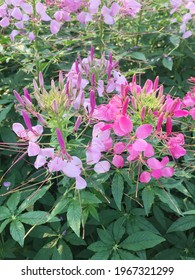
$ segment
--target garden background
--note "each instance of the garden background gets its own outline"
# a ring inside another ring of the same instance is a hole
[[[52,259],[56,260],[85,259],[146,260],[195,259],[195,171],[194,156],[195,82],[194,65],[195,51],[194,31],[195,1],[182,0],[150,1],[121,0],[117,1],[69,0],[44,1],[6,0],[0,2],[0,172],[1,179],[0,196],[0,259]]]

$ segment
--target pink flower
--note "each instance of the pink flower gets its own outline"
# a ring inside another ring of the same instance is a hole
[[[133,125],[129,117],[130,116],[119,116],[115,121],[113,125],[113,129],[116,135],[121,136],[127,135],[128,134],[132,131],[133,127]]]
[[[26,141],[36,142],[41,135],[43,131],[43,127],[40,125],[32,126],[32,130],[26,130],[22,124],[18,123],[14,123],[12,127],[12,129],[16,134],[17,136]]]
[[[119,142],[115,144],[114,147],[114,152],[115,154],[119,154],[123,153],[126,149],[126,144],[123,142]]]
[[[61,25],[58,21],[54,20],[51,20],[50,25],[50,30],[52,34],[57,34],[59,31],[61,27]]]
[[[112,4],[110,9],[105,6],[103,6],[101,10],[101,14],[102,14],[104,18],[104,22],[107,24],[111,25],[115,23],[115,19],[114,18],[118,13],[120,9],[120,6],[115,2],[113,3]]]
[[[177,136],[173,137],[170,138],[167,144],[168,149],[172,156],[177,159],[186,154],[186,150],[182,147],[180,146],[184,145],[185,141],[184,143],[184,135],[180,133]]]
[[[85,181],[86,180],[81,177],[81,176],[77,176],[76,179],[76,189],[80,189],[78,190],[83,189],[87,186],[87,182]]]

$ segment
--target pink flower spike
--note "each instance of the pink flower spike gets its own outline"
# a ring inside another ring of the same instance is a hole
[[[32,130],[32,126],[31,121],[28,114],[25,110],[22,110],[22,114],[24,121],[26,125],[29,130]]]
[[[39,83],[41,88],[44,88],[44,81],[43,77],[42,72],[39,72]]]
[[[27,88],[25,88],[23,89],[24,95],[31,103],[32,101],[32,100],[30,96],[30,94]]]
[[[82,117],[80,116],[78,116],[77,120],[76,120],[74,128],[74,132],[78,131],[78,130],[80,126],[82,121]]]
[[[141,111],[141,113],[140,117],[142,122],[143,122],[145,118],[146,108],[145,106],[144,106]]]
[[[147,148],[148,143],[144,140],[143,139],[139,139],[135,141],[132,146],[135,151],[140,152],[145,151]]]
[[[31,142],[29,142],[29,145],[27,150],[28,154],[28,156],[31,156],[29,157],[34,156],[35,156],[39,154],[41,150],[38,144]]]
[[[95,49],[94,51],[94,46],[91,46],[90,56],[91,60],[92,63],[94,59],[94,55]]]
[[[90,101],[91,109],[90,114],[91,116],[94,110],[96,105],[95,94],[93,90],[91,90],[90,93]]]
[[[25,105],[23,100],[17,91],[14,90],[13,93],[14,91],[14,95],[17,100],[20,104],[21,105],[24,107],[24,105]]]
[[[119,155],[115,155],[113,158],[112,163],[115,167],[120,168],[122,168],[124,165],[124,161],[123,157]]]
[[[159,76],[157,76],[154,81],[153,88],[154,91],[156,91],[158,87],[159,81]]]
[[[136,129],[136,137],[141,139],[145,139],[146,138],[152,133],[153,127],[151,124],[144,124],[140,126]]]
[[[62,133],[59,128],[56,128],[56,133],[57,137],[61,150],[67,150],[65,148],[65,144]]]
[[[172,132],[172,122],[171,117],[168,117],[166,123],[166,131],[168,137]]]
[[[155,158],[151,158],[147,160],[147,163],[150,168],[154,170],[161,169],[163,167],[160,161]]]
[[[139,179],[141,183],[147,183],[151,180],[151,176],[149,172],[145,171],[141,173],[140,178],[141,179]]]
[[[157,125],[156,129],[158,133],[161,129],[164,117],[164,113],[163,112],[159,115]]]
[[[87,183],[81,176],[77,176],[76,179],[76,189],[80,190],[86,188],[87,184]]]
[[[97,163],[94,167],[94,171],[99,174],[108,172],[110,169],[110,163],[107,161],[101,161]]]

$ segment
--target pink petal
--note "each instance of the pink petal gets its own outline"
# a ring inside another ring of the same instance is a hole
[[[38,144],[31,142],[29,142],[29,145],[27,150],[28,154],[28,156],[35,156],[39,154],[41,150]]]
[[[10,22],[8,17],[4,17],[1,21],[0,19],[0,26],[3,28],[5,28],[10,25]]]
[[[141,173],[140,177],[139,181],[140,179],[140,182],[144,183],[148,183],[151,179],[151,176],[149,172],[145,171]]]
[[[162,165],[160,161],[155,158],[151,158],[147,160],[147,163],[150,168],[155,170],[163,168],[162,167]]]
[[[32,127],[32,131],[33,131],[38,135],[40,136],[43,132],[43,127],[41,125],[37,125]]]
[[[22,14],[21,10],[17,7],[15,7],[12,12],[11,15],[13,17],[17,20],[21,20],[22,18]]]
[[[182,147],[178,145],[176,145],[174,146],[169,148],[169,151],[173,157],[177,159],[186,154],[186,150]]]
[[[11,41],[14,41],[16,35],[17,36],[19,33],[20,32],[16,30],[12,30],[11,34],[10,32],[10,37]]]
[[[148,144],[145,140],[141,139],[139,139],[135,141],[132,146],[135,151],[141,152],[146,150],[148,145]]]
[[[120,154],[124,152],[126,148],[126,144],[123,142],[119,142],[115,144],[114,147],[114,153],[116,154]]]
[[[128,118],[130,117],[122,116],[119,118],[119,125],[121,129],[121,130],[125,132],[125,134],[127,134],[131,132],[133,128],[133,125],[130,119]]]
[[[152,145],[148,143],[147,146],[146,150],[144,152],[144,157],[150,157],[154,156],[154,149]]]
[[[118,3],[114,2],[111,6],[111,14],[110,12],[111,16],[116,16],[120,10],[120,7]]]
[[[183,117],[187,117],[189,113],[187,112],[189,111],[183,110],[176,110],[178,111],[174,111],[174,117],[178,118]]]
[[[37,169],[41,167],[46,164],[47,161],[46,160],[45,156],[41,155],[38,155],[34,164],[34,167]]]
[[[89,148],[88,148],[86,152],[86,161],[88,165],[91,165],[96,163],[100,161],[99,160],[101,159],[101,152],[99,150],[95,151]]]
[[[48,162],[48,167],[50,172],[54,172],[61,171],[64,167],[66,165],[66,161],[64,161],[60,158],[58,157],[53,158],[55,159],[50,160],[49,164]]]
[[[41,149],[41,154],[45,157],[49,158],[53,158],[54,156],[54,148],[45,148]]]
[[[61,27],[61,24],[55,20],[51,20],[50,25],[50,30],[52,34],[57,34],[59,31]]]
[[[77,176],[76,179],[76,189],[83,189],[87,186],[87,182],[80,176]]]
[[[80,167],[78,168],[82,168],[82,163],[81,159],[75,156],[72,156],[72,161],[71,161],[74,165]]]
[[[163,168],[162,172],[162,176],[166,177],[167,178],[172,177],[174,173],[174,169],[171,167],[167,167]]]
[[[104,146],[105,150],[106,151],[107,151],[112,148],[113,141],[111,137],[107,139],[102,142]]]
[[[136,137],[139,138],[144,139],[146,138],[152,133],[153,127],[151,124],[144,124],[140,126],[136,129]]]
[[[22,133],[26,135],[27,137],[26,131],[23,125],[19,123],[14,123],[12,126],[12,130],[15,132],[18,137],[22,137],[21,136]]]
[[[159,170],[152,170],[152,174],[151,172],[152,177],[155,177],[153,178],[158,179],[162,177],[162,170],[158,169]]]
[[[128,150],[130,154],[127,158],[128,161],[132,161],[137,159],[140,154],[140,152],[139,151],[135,151],[133,148],[133,145],[129,145],[128,148]]]
[[[164,167],[166,166],[169,161],[169,157],[167,156],[165,156],[161,161],[161,166]]]
[[[123,136],[127,133],[125,132],[121,129],[121,128],[119,124],[119,122],[120,121],[116,120],[113,125],[113,129],[115,134],[118,136]]]
[[[110,168],[110,163],[107,161],[101,161],[97,163],[94,167],[94,171],[99,174],[102,173],[108,172]]]
[[[65,162],[67,163],[63,166],[62,170],[65,175],[71,178],[75,178],[79,176],[81,174],[81,170],[80,167],[76,166],[72,161],[70,162]]]
[[[123,157],[119,155],[116,155],[113,157],[112,164],[118,168],[120,168],[124,166],[124,161]]]
[[[189,111],[189,115],[191,115],[192,119],[195,120],[195,108],[193,108]]]

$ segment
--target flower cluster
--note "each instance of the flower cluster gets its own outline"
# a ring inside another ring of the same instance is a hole
[[[98,174],[107,172],[111,169],[130,168],[137,169],[138,179],[141,183],[147,183],[152,179],[167,178],[173,176],[175,160],[186,155],[184,135],[179,132],[175,132],[174,125],[178,123],[178,119],[189,116],[194,120],[195,104],[195,87],[193,86],[183,99],[173,97],[164,93],[163,85],[159,85],[159,77],[155,81],[147,80],[142,87],[136,82],[136,75],[133,76],[132,80],[129,84],[125,77],[115,70],[117,63],[113,62],[111,53],[108,61],[103,54],[100,60],[94,57],[94,50],[92,47],[89,56],[83,59],[79,57],[66,75],[66,81],[60,71],[58,86],[52,80],[50,92],[45,90],[43,75],[39,73],[39,85],[34,80],[34,94],[30,95],[26,88],[21,96],[14,90],[14,95],[19,103],[17,107],[23,117],[27,129],[20,123],[13,123],[13,130],[20,139],[28,143],[27,152],[28,156],[35,157],[34,165],[35,169],[44,168],[50,173],[59,172],[75,180],[77,190],[87,187],[86,177],[87,171],[92,172],[92,168]],[[68,140],[69,136],[77,142],[74,143],[81,145],[83,153],[81,158],[75,155],[75,148]],[[44,137],[43,126],[51,131],[51,142],[46,144],[42,141]],[[90,128],[91,133],[91,141],[87,143],[83,131]],[[42,125],[32,126],[29,115],[37,118]],[[190,77],[189,81],[194,85],[194,78]],[[37,105],[33,105],[33,98],[37,100]]]
[[[40,0],[35,4],[30,4],[25,0],[5,0],[3,5],[0,6],[0,26],[4,29],[11,25],[15,27],[14,28],[9,36],[13,42],[16,35],[21,34],[25,34],[27,30],[30,41],[34,40],[36,35],[34,31],[35,26],[39,26],[42,22],[49,22],[50,26],[50,30],[52,34],[57,34],[63,24],[74,19],[78,20],[81,24],[87,24],[88,22],[95,21],[102,18],[106,24],[111,25],[115,23],[117,17],[120,13],[126,16],[128,15],[134,17],[141,10],[141,4],[134,0],[131,1],[121,0],[113,2],[108,6],[102,5],[100,0],[77,0],[73,1],[67,0],[47,0],[43,4]],[[29,25],[33,25],[30,28]]]
[[[187,26],[190,21],[192,21],[195,14],[195,1],[191,0],[170,0],[170,3],[172,8],[170,12],[170,14],[174,14],[173,15],[179,10],[182,14],[180,29],[180,31],[183,35],[182,36],[184,40],[192,35],[192,31],[187,29],[189,28]],[[177,17],[173,19],[172,22],[177,22]]]

